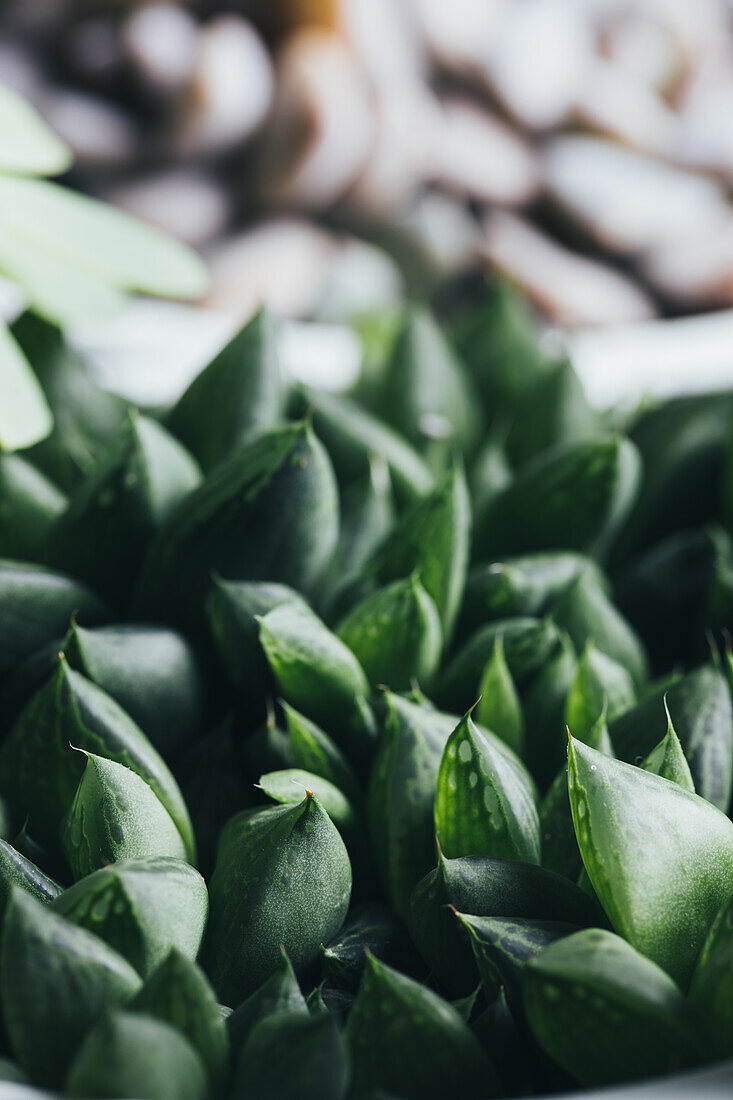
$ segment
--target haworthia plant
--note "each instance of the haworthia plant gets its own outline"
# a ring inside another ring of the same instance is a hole
[[[252,1030],[240,1052],[234,1077],[233,1096],[254,1100],[269,1100],[272,1096],[284,1100],[346,1100],[350,1081],[350,1066],[343,1036],[330,1012],[326,1010],[313,1016],[299,1012],[273,1015],[259,1022]]]
[[[67,505],[67,499],[60,489],[39,470],[18,454],[0,454],[0,557],[33,561],[43,560],[48,533]]]
[[[506,661],[502,640],[500,635],[495,643],[493,652],[484,669],[479,686],[479,697],[475,710],[476,721],[480,725],[490,730],[521,758],[524,753],[524,722],[521,704],[514,681]]]

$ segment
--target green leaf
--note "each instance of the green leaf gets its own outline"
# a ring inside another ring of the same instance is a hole
[[[50,534],[48,555],[51,563],[84,579],[112,603],[124,606],[141,562],[151,540],[177,505],[200,484],[201,476],[197,463],[156,421],[132,414],[122,431],[71,496],[68,508]]]
[[[372,455],[367,475],[352,483],[341,492],[341,521],[339,539],[331,570],[336,586],[333,592],[326,595],[329,607],[337,602],[339,591],[343,588],[348,590],[379,546],[383,543],[395,523],[395,508],[389,468],[382,458]]]
[[[618,756],[629,763],[643,759],[666,734],[668,722],[664,699],[689,766],[697,794],[725,812],[730,805],[733,774],[733,713],[730,694],[724,676],[709,663],[678,679],[670,685],[666,681],[633,708],[616,718],[610,725],[610,734]]]
[[[353,807],[342,791],[327,779],[298,768],[290,768],[267,773],[259,777],[259,785],[265,794],[276,802],[288,805],[301,802],[307,791],[311,792],[328,815],[341,834],[347,847],[352,855],[359,840],[360,823]]]
[[[50,902],[59,894],[61,887],[52,879],[47,876],[33,863],[11,845],[4,840],[0,840],[0,925],[1,925],[13,888],[23,889],[41,902]]]
[[[87,752],[86,764],[61,834],[62,844],[74,877],[78,881],[104,865],[125,860],[167,856],[184,861],[187,853],[181,834],[167,810],[148,784],[130,768]]]
[[[80,620],[91,625],[103,619],[106,611],[98,598],[83,584],[65,575],[43,567],[0,559],[0,605],[2,612],[0,619],[0,677],[18,668],[19,664],[50,642],[62,638],[68,627],[72,614],[76,614]]]
[[[242,445],[253,430],[273,427],[284,410],[284,383],[277,350],[277,335],[274,321],[267,308],[261,308],[195,378],[169,415],[167,423],[171,431],[179,437],[207,471]]]
[[[416,446],[421,447],[431,440],[455,442],[460,446],[469,447],[475,439],[480,426],[480,407],[463,366],[428,310],[421,305],[406,308],[400,327],[395,335],[390,356],[377,397],[378,410],[384,419]]]
[[[204,266],[198,257],[186,247],[113,207],[45,181],[0,176],[0,219],[5,231],[46,251],[51,258],[79,268],[86,273],[118,287],[172,298],[195,298],[203,293],[208,282]]]
[[[243,1001],[227,1019],[227,1027],[232,1051],[236,1053],[241,1049],[252,1030],[258,1022],[271,1016],[298,1012],[302,1015],[307,1015],[308,1010],[287,953],[283,949],[276,969],[248,998]]]
[[[495,438],[489,435],[471,464],[469,480],[475,516],[479,526],[481,518],[492,501],[512,480],[513,474],[506,455],[503,438]]]
[[[354,1094],[363,1095],[373,1088],[382,1088],[408,1100],[442,1100],[447,1095],[463,1100],[473,1097],[500,1095],[501,1089],[493,1066],[456,1010],[432,991],[370,956],[360,989],[348,1020],[345,1033],[352,1060]]]
[[[444,749],[437,778],[434,815],[436,834],[447,859],[476,854],[540,863],[540,829],[533,780],[513,752],[494,735],[477,727],[467,713],[451,734]]]
[[[664,737],[639,765],[642,769],[677,784],[684,789],[694,793],[695,788],[688,764],[672,722],[671,717],[665,703],[668,722],[667,732]]]
[[[568,786],[577,839],[587,874],[616,931],[686,987],[708,930],[720,906],[733,893],[733,824],[711,804],[665,779],[608,757],[573,739],[569,746]]]
[[[337,634],[356,656],[373,686],[384,684],[396,691],[408,689],[413,679],[425,685],[430,682],[439,664],[443,644],[441,623],[435,604],[415,573],[406,579],[395,581],[367,597],[353,609],[337,627]]]
[[[498,636],[492,654],[484,669],[479,687],[479,699],[475,709],[476,720],[478,724],[493,733],[521,758],[524,753],[524,726],[521,705],[512,676],[505,658],[502,637]]]
[[[552,446],[589,439],[598,433],[600,417],[589,407],[583,386],[568,358],[561,358],[549,364],[535,381],[530,384],[514,410],[507,439],[507,450],[512,462],[519,467]]]
[[[152,1016],[176,1028],[199,1054],[207,1069],[212,1085],[220,1084],[228,1068],[229,1046],[227,1027],[212,989],[205,975],[190,956],[173,947],[149,977],[130,1006],[131,1010]]]
[[[115,699],[145,733],[164,758],[173,760],[204,726],[204,684],[198,660],[191,646],[179,633],[160,627],[117,625],[86,629],[74,621],[63,643],[63,650],[69,665],[91,680]]]
[[[368,701],[370,689],[364,670],[349,648],[307,607],[291,604],[277,607],[262,618],[259,625],[259,638],[278,694],[293,706],[331,733],[350,760],[362,761],[371,754],[375,733],[375,723]]]
[[[556,623],[567,631],[578,652],[582,651],[588,641],[592,641],[599,650],[611,657],[628,671],[637,686],[643,684],[648,674],[647,658],[642,645],[635,632],[609,599],[604,590],[590,574],[581,573],[559,596],[550,608],[550,614]]]
[[[5,918],[0,971],[0,986],[6,1026],[14,1055],[35,1083],[48,1087],[59,1087],[63,1082],[69,1065],[86,1033],[96,1022],[103,1011],[128,1003],[142,984],[134,969],[119,955],[95,936],[70,924],[23,890],[15,889]]]
[[[335,549],[338,527],[338,502],[336,486],[328,456],[307,423],[300,422],[259,434],[209,474],[204,483],[175,510],[154,541],[141,575],[137,605],[146,618],[167,617],[167,621],[198,626],[202,616],[201,609],[213,571],[225,576],[281,582],[308,593],[321,579]]]
[[[21,96],[11,88],[0,84],[0,172],[15,173],[22,175],[56,175],[64,172],[69,168],[72,158],[71,151],[65,143],[54,134],[34,108]]]
[[[359,783],[349,762],[330,737],[319,727],[286,703],[278,700],[285,719],[286,745],[284,762],[287,766],[300,768],[321,776],[339,788],[352,803],[358,806],[362,800]]]
[[[596,929],[586,929],[549,946],[528,963],[525,978],[525,1006],[532,1029],[543,1048],[583,1086],[593,1088],[677,1071],[699,1062],[700,1054],[693,1030],[691,1014],[676,984],[657,966],[612,933]]]
[[[713,1057],[730,1057],[733,1052],[733,898],[725,902],[715,919],[707,936],[694,971],[689,992],[689,1001],[698,1016],[707,1047]]]
[[[28,815],[33,833],[52,849],[58,846],[60,826],[73,801],[84,766],[84,755],[75,749],[97,754],[131,769],[149,784],[175,823],[190,858],[194,858],[195,846],[190,820],[179,789],[166,764],[132,720],[106,693],[69,667],[61,658],[50,680],[31,700],[18,719],[0,751],[0,781],[4,793]]]
[[[48,436],[53,426],[53,416],[40,385],[23,352],[4,323],[0,320],[0,450],[11,451],[29,447]]]
[[[386,692],[383,728],[371,775],[368,796],[368,820],[373,853],[385,892],[397,912],[405,916],[413,887],[435,863],[433,812],[435,786],[443,749],[457,718]]]
[[[331,456],[340,485],[344,486],[368,474],[373,456],[379,456],[388,466],[395,490],[402,503],[423,496],[432,488],[433,478],[429,469],[417,452],[399,435],[379,419],[360,407],[347,397],[319,392],[308,397],[304,405],[312,403],[314,427]]]
[[[98,936],[128,960],[143,977],[149,976],[173,948],[193,960],[198,952],[207,918],[208,900],[204,881],[195,869],[181,860],[157,857],[121,862],[101,868],[62,892],[53,901],[53,909],[72,923]]]
[[[636,692],[629,671],[595,646],[590,640],[585,647],[577,667],[576,675],[567,697],[565,708],[565,723],[573,736],[587,742],[589,733],[602,714],[611,721],[636,703]]]
[[[404,926],[389,907],[380,902],[367,902],[353,908],[338,935],[325,946],[321,945],[321,967],[324,978],[328,985],[353,993],[357,991],[369,954],[391,965],[399,965],[404,972],[413,955]]]
[[[100,453],[109,446],[109,440],[121,430],[127,418],[129,406],[122,398],[104,391],[93,380],[80,358],[72,351],[60,328],[27,311],[13,324],[12,333],[35,372],[53,414],[54,424],[51,434],[31,450],[29,458],[65,491],[71,490],[92,467]]]
[[[0,454],[0,556],[28,561],[38,561],[42,559],[49,530],[66,506],[66,498],[47,477],[18,454]]]
[[[347,1097],[350,1078],[349,1061],[343,1038],[330,1013],[326,1012],[307,1016],[299,1012],[271,1016],[258,1023],[252,1031],[240,1052],[234,1078],[234,1094],[253,1100],[343,1100]]]
[[[106,1016],[90,1031],[71,1065],[66,1085],[66,1096],[93,1099],[119,1094],[145,1098],[149,1100],[206,1100],[208,1092],[206,1071],[199,1055],[178,1030],[153,1016],[127,1012],[114,1012]]]
[[[221,1000],[234,1004],[256,989],[278,966],[283,945],[297,972],[316,959],[321,942],[326,942],[339,930],[348,909],[351,890],[351,869],[345,846],[333,823],[314,797],[308,794],[301,803],[243,812],[231,819],[221,835],[215,871],[210,883],[211,911],[205,950],[207,970]]]
[[[452,860],[440,854],[437,867],[417,885],[411,898],[408,923],[414,943],[444,990],[457,997],[475,987],[476,970],[470,947],[449,907],[477,916],[518,918],[569,923],[584,927],[605,922],[597,902],[564,877],[535,865],[483,856],[473,856]]]
[[[497,640],[501,638],[506,662],[518,690],[522,691],[545,664],[557,654],[562,644],[562,638],[555,624],[549,619],[540,620],[531,618],[517,617],[489,623],[477,630],[462,647],[445,668],[439,682],[437,697],[441,704],[456,710],[465,710],[476,701],[483,672],[493,653]]]
[[[491,504],[477,533],[475,550],[483,559],[500,555],[559,549],[578,550],[600,559],[606,555],[617,532],[627,516],[637,494],[640,477],[639,455],[631,442],[619,436],[560,446],[538,456],[521,470],[515,479]]]
[[[526,694],[523,707],[526,747],[525,760],[540,790],[545,791],[560,767],[564,765],[567,752],[566,709],[568,696],[576,677],[577,663],[574,649],[565,632],[559,634],[559,645],[555,651],[544,663]]]
[[[545,614],[556,597],[586,569],[602,584],[606,583],[600,569],[585,555],[563,551],[548,552],[521,556],[474,566],[469,573],[459,627],[462,636],[493,620],[514,617],[538,617]]]
[[[520,1021],[523,1015],[523,987],[525,970],[529,961],[546,947],[578,930],[577,925],[554,921],[544,921],[467,915],[456,912],[456,916],[468,933],[475,960],[484,988],[489,996],[500,987],[504,989],[510,1006]]]

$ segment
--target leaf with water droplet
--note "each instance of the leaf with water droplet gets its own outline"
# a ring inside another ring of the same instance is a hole
[[[82,578],[114,605],[125,608],[138,569],[151,540],[177,505],[201,483],[201,473],[192,456],[156,421],[130,413],[127,423],[71,495],[68,507],[50,532],[47,556],[51,564]]]
[[[211,911],[205,947],[206,969],[219,996],[225,1003],[237,1003],[259,986],[280,964],[280,947],[284,946],[297,972],[318,958],[319,946],[336,934],[346,916],[351,892],[351,869],[346,849],[339,833],[316,799],[308,793],[301,803],[242,812],[230,820],[221,835],[215,870],[210,882]]]
[[[348,1020],[345,1033],[353,1068],[353,1091],[360,1096],[375,1088],[383,1088],[409,1100],[442,1100],[447,1095],[463,1100],[473,1097],[500,1095],[501,1088],[493,1066],[475,1038],[456,1010],[434,992],[370,956],[358,994]]]
[[[62,892],[53,900],[52,909],[72,923],[97,935],[128,960],[143,977],[149,976],[174,947],[193,961],[198,953],[207,919],[208,901],[205,883],[196,870],[181,860],[164,857],[151,857],[121,862],[100,868]]]
[[[373,686],[384,684],[396,691],[406,690],[413,680],[423,684],[429,684],[439,664],[443,644],[441,624],[436,607],[417,576],[413,574],[405,579],[392,582],[364,599],[338,625],[336,632],[356,656]]]
[[[536,865],[484,856],[472,856],[447,860],[441,853],[435,870],[426,875],[416,887],[411,897],[408,921],[411,934],[418,949],[443,989],[455,997],[466,993],[475,986],[475,966],[469,945],[449,908],[451,906],[463,913],[489,917],[510,917],[564,922],[583,926],[604,924],[604,915],[597,902],[565,878]]]
[[[437,778],[434,815],[436,835],[447,858],[475,855],[486,855],[532,863],[540,863],[540,829],[533,781],[517,756],[493,734],[476,726],[467,713],[451,734],[444,749]]]
[[[139,976],[125,959],[92,934],[69,923],[24,891],[15,888],[7,909],[3,932],[0,983],[6,1028],[14,1055],[37,1084],[55,1089],[63,1084],[67,1068],[83,1038],[104,1011],[129,1002],[142,985]]]
[[[205,975],[189,956],[173,946],[147,980],[130,1006],[132,1011],[137,1011],[164,1021],[178,1030],[198,1053],[207,1069],[212,1085],[220,1084],[228,1068],[229,1042],[227,1027],[212,989]]]
[[[474,712],[478,724],[491,731],[521,758],[524,753],[524,726],[521,705],[513,679],[505,658],[502,637],[498,636],[492,654],[484,669],[479,687],[479,699]]]
[[[405,915],[413,887],[434,864],[435,856],[433,809],[436,782],[442,751],[456,721],[454,717],[388,692],[384,698],[385,711],[381,736],[371,775],[368,796],[368,820],[373,853],[385,892],[398,913]]]
[[[733,891],[733,824],[711,804],[669,781],[609,757],[573,739],[569,747],[568,788],[578,844],[588,876],[616,931],[670,974],[684,988],[688,984],[694,964],[715,914]]]
[[[547,947],[528,963],[525,974],[525,1009],[534,1034],[544,1049],[583,1086],[593,1088],[676,1071],[698,1063],[701,1054],[695,1035],[692,1015],[676,985],[665,972],[619,937],[599,929],[585,929]]]
[[[198,1053],[178,1029],[152,1015],[117,1011],[106,1015],[89,1031],[70,1068],[66,1086],[66,1095],[79,1098],[94,1098],[119,1093],[130,1096],[147,1096],[157,1100],[206,1100],[208,1090],[206,1070]]]
[[[639,766],[644,770],[650,772],[677,784],[684,789],[694,793],[695,788],[688,764],[665,702],[668,723],[667,732],[662,740],[647,756]]]
[[[167,424],[196,457],[206,471],[236,451],[254,430],[272,428],[284,411],[285,386],[277,349],[277,334],[274,320],[267,307],[258,310],[192,381],[168,416]]]
[[[151,546],[139,579],[136,608],[149,619],[161,616],[174,624],[201,627],[203,603],[214,571],[224,577],[276,581],[309,593],[320,582],[334,552],[338,529],[338,499],[334,475],[327,453],[307,422],[298,422],[257,434],[211,472],[197,490],[171,514]]]

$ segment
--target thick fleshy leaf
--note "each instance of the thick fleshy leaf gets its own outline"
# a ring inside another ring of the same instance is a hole
[[[304,605],[286,604],[277,607],[262,617],[259,624],[259,638],[278,695],[324,728],[352,760],[362,761],[370,756],[376,731],[374,718],[368,700],[370,689],[364,670],[350,649],[312,612]]]
[[[22,350],[4,323],[0,320],[0,450],[11,451],[32,446],[49,435],[53,426],[53,416],[41,387]]]
[[[599,417],[589,406],[583,386],[568,358],[560,358],[550,364],[528,388],[514,411],[506,445],[511,461],[519,467],[542,452],[557,445],[589,439],[599,432],[600,424]]]
[[[50,435],[31,450],[29,458],[67,493],[90,471],[99,455],[122,428],[128,415],[129,405],[121,398],[104,391],[97,385],[76,353],[72,351],[60,328],[27,311],[12,325],[12,333],[30,363],[42,387],[53,415],[54,427]]]
[[[476,964],[483,984],[489,995],[500,986],[504,989],[511,1008],[521,1019],[523,1008],[523,979],[527,964],[537,953],[556,941],[577,931],[577,925],[554,921],[542,921],[511,918],[485,917],[457,913],[456,916],[468,933]]]
[[[271,1016],[299,1012],[303,1015],[307,1015],[308,1009],[286,951],[282,950],[277,969],[249,997],[242,1002],[228,1018],[226,1022],[232,1050],[235,1054],[239,1051],[258,1022]]]
[[[143,569],[136,606],[147,619],[167,614],[169,621],[200,626],[203,600],[209,589],[212,572],[248,580],[268,580],[284,583],[307,592],[316,586],[328,565],[336,544],[338,525],[338,496],[329,457],[307,423],[300,422],[259,434],[209,474],[201,486],[174,511],[154,542]]]
[[[66,506],[66,497],[47,477],[19,455],[9,454],[0,454],[0,556],[28,561],[42,561],[49,530]]]
[[[413,887],[435,863],[433,808],[436,782],[442,752],[456,721],[455,717],[386,692],[383,730],[371,775],[368,797],[368,819],[373,852],[385,892],[398,913],[405,916]]]
[[[435,604],[423,586],[418,576],[414,574],[406,579],[393,582],[364,599],[338,625],[337,634],[356,656],[373,686],[385,684],[395,691],[407,690],[414,679],[423,685],[430,682],[439,664],[443,643],[441,623]]]
[[[277,351],[277,338],[274,320],[266,308],[261,308],[195,378],[171,412],[167,424],[196,457],[204,469],[208,470],[235,451],[253,430],[273,427],[282,414],[284,406],[284,384]]]
[[[566,630],[579,653],[590,640],[602,652],[611,657],[629,671],[636,685],[641,685],[646,679],[648,672],[646,655],[640,641],[633,630],[614,605],[592,575],[581,573],[555,600],[550,610],[551,616],[558,625]]]
[[[733,899],[729,899],[721,908],[711,927],[696,964],[689,992],[689,999],[700,1020],[702,1033],[711,1054],[716,1057],[730,1057],[733,1053]]]
[[[424,307],[416,306],[407,309],[396,335],[377,400],[378,408],[385,420],[416,446],[421,447],[433,440],[447,441],[469,448],[476,436],[480,423],[479,404],[464,368],[433,318]]]
[[[228,1068],[229,1046],[227,1027],[211,986],[202,971],[188,955],[173,947],[147,980],[131,1005],[131,1009],[162,1020],[178,1030],[198,1053],[207,1069],[212,1085],[220,1083]]]
[[[690,769],[675,730],[668,709],[667,711],[668,726],[665,736],[640,764],[641,768],[677,784],[687,791],[694,792],[695,788]]]
[[[440,854],[437,867],[417,885],[410,901],[409,928],[416,946],[444,989],[452,995],[467,994],[475,985],[476,972],[469,943],[461,934],[460,929],[449,907],[478,916],[558,921],[584,927],[604,923],[604,916],[596,901],[564,877],[535,865],[483,856],[475,856],[449,860]]]
[[[121,764],[86,752],[86,764],[63,828],[61,838],[63,848],[75,879],[79,880],[101,867],[124,860],[163,857],[185,860],[187,852],[181,834],[166,808],[148,784],[138,774]]]
[[[206,887],[202,878],[191,866],[181,860],[159,857],[127,861],[101,868],[62,892],[53,902],[53,909],[72,923],[93,932],[128,960],[143,977],[149,975],[174,947],[193,961],[198,952],[207,918],[208,902]]]
[[[711,804],[667,780],[611,758],[573,739],[569,748],[568,785],[577,839],[587,874],[616,931],[675,978],[683,988],[688,984],[695,962],[709,928],[722,903],[733,893],[733,824]]]
[[[549,619],[517,618],[499,620],[487,624],[475,632],[447,665],[440,679],[437,694],[441,704],[457,710],[464,710],[476,701],[483,671],[494,650],[497,640],[501,638],[506,662],[518,690],[522,691],[541,668],[556,655],[562,645],[562,638],[555,624]]]
[[[528,963],[525,974],[525,1007],[532,1029],[543,1048],[584,1087],[597,1087],[677,1071],[701,1060],[691,1013],[676,985],[663,970],[611,932],[588,928],[549,946]]]
[[[372,455],[367,474],[345,488],[341,495],[341,519],[339,539],[332,566],[332,576],[336,585],[333,593],[324,593],[329,606],[336,601],[340,587],[350,587],[355,577],[359,575],[379,545],[383,543],[395,523],[395,508],[389,468],[382,458]]]
[[[9,843],[0,839],[0,926],[13,888],[23,889],[41,902],[50,902],[60,893],[61,887],[52,879],[47,876],[33,863]]]
[[[724,677],[713,665],[707,664],[680,678],[670,685],[665,682],[654,692],[610,723],[610,733],[617,755],[622,759],[632,763],[644,758],[665,735],[668,721],[664,703],[665,697],[671,719],[689,765],[697,794],[726,812],[730,804],[733,778],[733,713],[730,694]]]
[[[354,808],[340,789],[327,779],[298,768],[290,768],[267,773],[259,777],[259,785],[263,792],[276,802],[288,805],[302,802],[307,790],[314,794],[319,802],[341,834],[347,847],[353,858],[360,841],[360,823]]]
[[[0,751],[0,782],[7,797],[28,815],[32,830],[42,844],[57,848],[62,819],[71,806],[85,763],[84,754],[75,750],[81,749],[124,765],[139,775],[153,790],[175,823],[190,857],[194,857],[195,847],[190,820],[180,791],[166,764],[131,718],[104,691],[70,668],[64,659],[60,659],[50,680],[30,701],[18,719]]]
[[[0,971],[0,987],[6,1026],[14,1055],[36,1084],[57,1088],[63,1083],[67,1069],[85,1035],[104,1011],[128,1003],[141,986],[140,978],[125,959],[92,934],[69,923],[24,891],[16,888],[9,904],[4,925]]]
[[[640,476],[639,456],[632,443],[620,436],[586,442],[564,445],[536,457],[492,503],[483,519],[481,530],[477,532],[475,549],[483,559],[497,555],[556,549],[578,550],[602,559],[607,553],[637,494]]]
[[[540,669],[524,699],[523,707],[526,745],[525,760],[540,790],[545,791],[560,767],[564,766],[567,750],[566,713],[567,700],[577,673],[577,662],[574,648],[566,634],[561,633],[559,646]]]
[[[603,585],[603,574],[587,556],[567,551],[551,551],[514,557],[475,566],[469,572],[459,626],[461,637],[492,620],[519,616],[526,617],[543,616],[557,596],[586,568]]]
[[[428,495],[403,513],[397,525],[366,566],[366,572],[381,585],[417,573],[423,586],[436,605],[443,626],[444,642],[448,644],[464,592],[471,543],[471,506],[463,470],[457,465]]]
[[[25,175],[54,175],[62,173],[70,166],[72,158],[71,150],[46,124],[33,107],[11,87],[0,85],[0,171]]]
[[[479,527],[485,511],[494,498],[512,481],[513,473],[507,458],[502,439],[490,436],[484,442],[470,468],[469,479],[475,518]]]
[[[433,484],[433,477],[427,465],[415,450],[400,436],[381,420],[359,407],[346,396],[320,393],[312,395],[314,427],[330,453],[340,485],[347,485],[357,479],[368,474],[372,456],[379,456],[387,464],[396,492],[404,503],[429,492]]]
[[[195,461],[171,435],[154,420],[131,414],[127,424],[71,496],[69,506],[50,533],[48,556],[51,563],[83,579],[115,605],[125,605],[138,568],[153,537],[179,502],[189,495],[201,481],[200,471]]]
[[[70,1068],[65,1090],[67,1096],[93,1100],[118,1094],[129,1096],[144,1097],[148,1100],[206,1100],[208,1089],[206,1070],[200,1056],[179,1030],[153,1016],[129,1012],[114,1012],[104,1017],[87,1035]]]
[[[326,1012],[308,1016],[299,1012],[270,1016],[256,1025],[239,1053],[233,1087],[233,1097],[251,1100],[326,1100],[345,1100],[349,1089],[350,1069],[348,1056],[343,1037],[330,1013]]]
[[[409,1100],[440,1100],[449,1095],[459,1100],[466,1100],[479,1095],[487,1097],[500,1095],[501,1088],[494,1068],[478,1042],[456,1010],[432,991],[370,956],[357,997],[349,1017],[345,1033],[352,1061],[354,1093],[359,1096],[379,1087]]]
[[[595,646],[592,642],[588,642],[578,663],[576,675],[567,697],[565,708],[565,723],[574,737],[587,742],[587,736],[602,714],[610,721],[634,705],[636,701],[636,691],[628,670]]]
[[[105,610],[98,598],[83,584],[63,574],[38,566],[0,559],[0,604],[2,611],[0,618],[0,678],[51,641],[63,638],[73,614],[82,622],[92,625],[104,619]]]
[[[474,711],[477,724],[491,731],[521,758],[524,753],[524,725],[521,705],[512,676],[505,658],[502,637],[498,636],[492,654],[484,669],[479,687],[479,700]]]
[[[139,726],[166,759],[174,759],[204,725],[204,685],[198,662],[191,646],[180,634],[163,628],[123,624],[87,629],[74,622],[62,645],[68,663],[112,696]]]
[[[324,978],[329,985],[353,993],[357,991],[369,954],[391,965],[398,966],[404,972],[414,953],[410,946],[404,925],[389,907],[380,902],[367,902],[353,908],[338,936],[325,946],[321,945],[321,965]]]
[[[4,225],[18,238],[26,238],[48,252],[51,257],[67,263],[116,286],[167,297],[194,298],[206,290],[207,278],[203,263],[188,248],[118,210],[69,190],[44,181],[6,177],[0,177],[0,208]]]
[[[347,912],[351,890],[351,869],[346,849],[335,826],[313,796],[307,794],[301,803],[244,812],[231,819],[221,835],[215,871],[210,883],[211,912],[205,950],[208,973],[221,1000],[235,1004],[261,984],[278,966],[283,945],[297,972],[317,958],[320,944],[329,940],[339,929]]]
[[[540,863],[540,827],[533,781],[519,759],[503,742],[490,732],[477,727],[467,713],[451,733],[443,752],[436,784],[435,809],[435,831],[445,856],[452,859],[470,855],[483,855]]]

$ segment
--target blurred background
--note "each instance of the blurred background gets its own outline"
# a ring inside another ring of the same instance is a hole
[[[224,325],[265,301],[286,317],[335,324],[385,316],[405,298],[429,298],[438,309],[479,295],[487,276],[503,275],[521,288],[546,323],[568,333],[577,367],[602,401],[626,378],[652,372],[662,388],[697,369],[697,382],[733,374],[733,206],[733,4],[724,0],[269,0],[125,3],[119,0],[3,0],[0,4],[0,79],[25,94],[72,148],[77,161],[66,182],[118,205],[200,249],[211,267],[209,327],[205,331],[177,306],[147,303],[157,317],[175,318],[179,354],[203,355],[198,340],[221,340],[214,316]],[[345,359],[347,347],[332,330],[330,343],[315,343],[318,360]],[[137,332],[146,324],[153,314],[136,313]],[[686,318],[661,326],[656,319]]]

